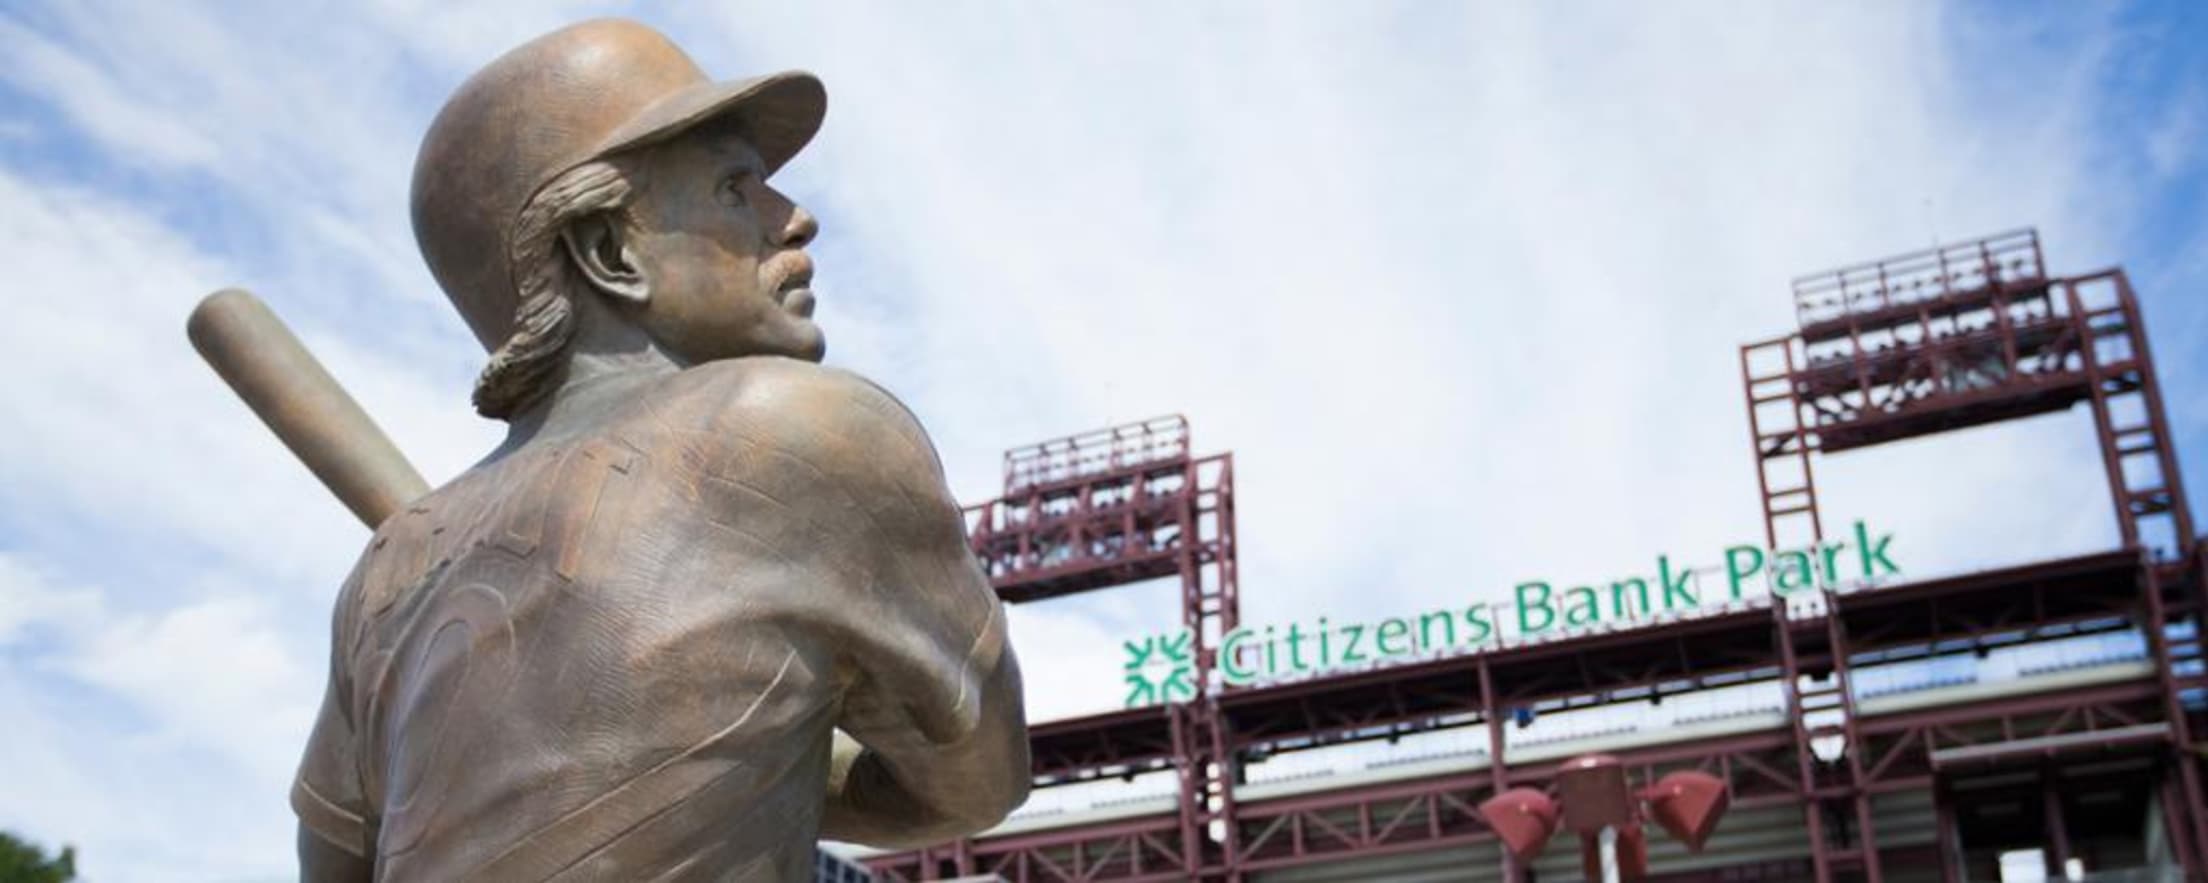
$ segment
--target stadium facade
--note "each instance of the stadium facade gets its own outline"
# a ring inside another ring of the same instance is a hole
[[[1529,587],[1489,611],[1453,610],[1444,641],[1439,618],[1344,622],[1259,627],[1239,619],[1232,454],[1195,455],[1184,419],[1164,418],[1009,451],[1003,496],[967,510],[973,548],[1006,602],[1022,604],[1160,579],[1177,580],[1184,631],[1143,644],[1127,669],[1132,708],[1032,727],[1035,797],[1001,826],[970,839],[907,853],[852,853],[880,880],[1581,880],[1579,850],[1559,842],[1528,864],[1507,857],[1478,805],[1510,787],[1549,787],[1563,759],[1599,752],[1620,758],[1638,783],[1681,768],[1708,771],[1728,783],[1731,808],[1704,851],[1652,836],[1648,879],[1671,881],[2179,880],[2208,876],[2208,823],[2195,730],[2203,725],[2203,563],[2137,301],[2120,268],[2062,277],[2046,272],[2036,232],[2019,231],[1796,279],[1796,330],[1740,348],[1741,375],[1765,520],[1763,540],[1705,555],[1726,578],[1689,591],[1665,557],[1647,574],[1588,587]],[[1875,527],[1822,521],[1813,466],[1821,455],[2075,408],[2091,408],[2121,544],[2103,552],[1924,581],[1880,574]],[[1340,663],[1345,641],[1369,641],[1368,660]]]

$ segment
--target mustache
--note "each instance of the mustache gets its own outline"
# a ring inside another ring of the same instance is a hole
[[[811,258],[802,251],[792,249],[771,257],[764,266],[762,276],[773,281],[770,290],[783,291],[810,286],[815,269]]]

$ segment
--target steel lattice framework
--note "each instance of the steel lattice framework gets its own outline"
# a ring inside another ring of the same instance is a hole
[[[1187,701],[1038,724],[1030,732],[1038,788],[1173,769],[1180,789],[1172,811],[976,839],[868,860],[882,879],[921,880],[992,874],[1016,881],[1235,880],[1276,869],[1493,842],[1476,805],[1501,789],[1548,782],[1554,764],[1510,759],[1504,727],[1519,709],[1585,709],[1748,683],[1781,684],[1785,709],[1771,723],[1709,739],[1652,742],[1614,751],[1643,782],[1672,769],[1698,768],[1724,777],[1736,808],[1801,807],[1806,857],[1664,876],[1662,880],[1885,880],[1889,868],[1937,866],[1942,880],[1961,880],[1962,840],[2007,824],[1988,807],[2039,806],[2052,868],[2071,857],[2070,831],[2090,826],[2061,796],[2068,777],[2086,777],[2159,807],[2171,854],[2194,875],[2208,872],[2208,820],[2192,733],[2202,722],[2183,700],[2203,690],[2197,627],[2204,575],[2137,304],[2122,270],[2048,278],[2035,232],[2021,231],[1796,280],[1797,332],[1740,350],[1767,535],[1774,548],[1821,540],[1811,456],[2091,404],[2123,544],[2113,551],[1901,585],[1811,596],[1808,603],[1745,604],[1660,625],[1494,649],[1301,682],[1223,689],[1211,675],[1221,637],[1237,623],[1232,455],[1193,456],[1185,419],[1163,418],[1009,452],[1004,497],[968,509],[973,547],[1007,602],[1022,603],[1164,577],[1180,579],[1183,622],[1193,634],[1196,695]],[[2152,663],[2137,676],[2014,695],[1863,713],[1855,667],[2095,633],[2142,633]],[[1485,734],[1484,769],[1238,800],[1244,763],[1299,751],[1452,729]],[[1871,807],[1897,794],[1931,794],[1936,841],[1885,845]],[[1525,870],[1503,859],[1502,879],[1525,880]]]

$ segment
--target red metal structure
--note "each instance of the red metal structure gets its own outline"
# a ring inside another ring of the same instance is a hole
[[[1777,548],[1822,538],[1810,457],[2005,420],[2065,410],[2090,401],[2125,546],[2145,544],[2168,561],[2190,546],[2194,536],[2138,304],[2122,269],[2065,278],[2048,278],[2036,231],[2023,230],[1800,278],[1793,285],[1799,329],[1791,335],[1743,346],[1741,357],[1769,541]]]
[[[1180,579],[1183,620],[1193,634],[1196,694],[1186,701],[1039,724],[1030,731],[1037,791],[1173,771],[1179,796],[1169,807],[1004,828],[944,847],[869,858],[876,876],[901,881],[993,874],[1012,880],[1388,879],[1380,863],[1424,855],[1466,856],[1480,867],[1428,878],[1529,880],[1529,868],[1507,857],[1476,807],[1513,787],[1552,788],[1556,764],[1506,732],[1534,716],[1613,708],[1623,719],[1672,697],[1770,687],[1780,707],[1700,735],[1661,732],[1603,747],[1639,782],[1692,768],[1726,780],[1733,817],[1791,818],[1751,857],[1728,821],[1700,865],[1656,855],[1650,880],[1993,880],[1990,864],[2003,849],[2032,844],[2058,876],[2074,859],[2108,867],[2168,857],[2194,878],[2208,873],[2208,817],[2197,761],[2202,566],[2137,305],[2122,270],[2051,278],[2029,230],[1806,277],[1794,283],[1799,330],[1740,350],[1769,542],[1791,548],[1821,540],[1811,456],[2091,404],[2123,544],[2107,552],[1905,584],[1735,605],[1647,627],[1535,641],[1297,682],[1226,688],[1212,674],[1221,637],[1237,623],[1231,455],[1193,456],[1185,420],[1170,417],[1009,452],[1004,497],[968,510],[974,547],[1007,602],[1022,603],[1158,578]],[[1857,674],[2096,636],[2139,635],[2149,664],[2095,668],[2093,677],[2047,675],[2028,689],[1881,695]],[[1306,752],[1448,733],[1475,735],[1473,754],[1418,775],[1323,778],[1299,788],[1252,785],[1249,771]],[[1928,803],[1922,824],[1890,819]],[[2149,836],[2122,828],[2144,818]]]

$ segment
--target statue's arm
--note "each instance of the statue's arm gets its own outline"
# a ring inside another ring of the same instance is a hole
[[[967,546],[963,521],[926,434],[908,411],[882,390],[851,374],[813,366],[778,365],[768,370],[781,376],[756,388],[754,418],[731,428],[752,441],[750,463],[772,465],[773,481],[805,480],[803,485],[762,488],[763,496],[792,504],[819,579],[808,606],[824,645],[833,647],[843,682],[836,725],[852,738],[838,741],[822,824],[823,837],[891,848],[937,843],[992,826],[1025,799],[1031,779],[1019,667],[1008,642],[1003,609]]]
[[[301,883],[371,883],[374,879],[374,865],[370,860],[333,844],[306,826],[301,824],[297,836]]]
[[[1025,799],[1032,780],[1019,666],[1010,645],[1002,606],[969,550],[960,509],[949,491],[932,445],[911,413],[881,390],[854,378],[844,448],[872,529],[864,601],[878,612],[853,623],[862,651],[851,655],[854,677],[838,724],[860,746],[833,769],[823,820],[823,837],[886,847],[935,844],[993,826]]]
[[[352,713],[352,680],[345,661],[351,656],[346,641],[351,634],[363,567],[357,566],[337,597],[332,625],[330,670],[324,698],[293,784],[290,801],[299,821],[297,845],[301,881],[337,883],[374,880],[373,839],[370,818],[375,816],[360,781],[358,759],[361,749]]]
[[[965,739],[933,744],[914,730],[868,733],[869,745],[838,732],[822,826],[824,838],[891,848],[931,845],[990,828],[1025,799],[1032,779],[1016,658],[1006,651],[981,689],[979,724]]]

